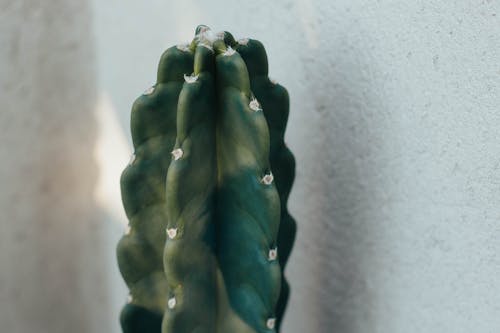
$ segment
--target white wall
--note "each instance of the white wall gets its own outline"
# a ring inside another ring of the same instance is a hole
[[[91,324],[81,332],[103,332],[103,316],[117,333],[116,317],[126,292],[118,274],[113,248],[124,220],[119,200],[118,178],[131,146],[128,124],[131,102],[154,81],[158,57],[167,46],[192,39],[194,29],[201,22],[216,30],[229,30],[237,37],[252,37],[263,41],[270,59],[270,74],[289,89],[292,101],[287,140],[297,159],[297,179],[288,206],[299,223],[297,242],[287,272],[292,285],[292,296],[283,331],[287,332],[400,333],[426,332],[500,332],[500,3],[493,1],[369,1],[370,0],[274,1],[92,1],[89,11],[75,7],[68,9],[69,22],[53,20],[62,15],[50,14],[31,26],[25,23],[31,2],[1,0],[2,23],[13,29],[1,35],[14,51],[19,44],[23,52],[1,51],[2,91],[10,98],[2,99],[9,112],[0,114],[2,143],[9,139],[12,144],[2,146],[1,183],[19,189],[32,181],[27,181],[20,166],[28,165],[29,174],[41,181],[52,178],[37,169],[39,159],[50,161],[60,155],[44,149],[44,156],[33,157],[31,142],[40,136],[35,118],[43,125],[48,117],[70,117],[58,112],[42,116],[37,110],[56,110],[58,106],[74,116],[89,110],[72,107],[80,104],[71,99],[66,105],[55,101],[39,106],[53,87],[58,92],[88,91],[76,101],[87,102],[93,98],[98,117],[88,122],[91,136],[83,147],[93,147],[93,163],[80,169],[92,172],[83,183],[95,186],[94,202],[88,203],[101,208],[104,228],[96,234],[86,234],[97,246],[92,254],[105,252],[106,274],[99,275],[103,263],[80,259],[77,270],[87,267],[90,287],[99,278],[101,300],[89,297],[82,312]],[[40,206],[37,198],[2,190],[0,205],[10,222],[2,221],[1,309],[10,308],[9,317],[0,315],[0,322],[29,328],[48,319],[34,316],[44,306],[43,295],[25,286],[35,281],[18,275],[28,274],[44,263],[42,252],[59,259],[67,244],[51,251],[41,250],[40,259],[28,255],[38,250],[28,242],[14,238],[13,220],[21,230],[30,230],[42,212],[52,207],[51,200]],[[75,66],[70,66],[56,41],[67,35],[76,51]],[[39,80],[23,89],[38,97],[26,98],[26,93],[6,91],[6,82],[17,88],[16,82],[35,77]],[[69,153],[79,141],[45,140],[47,147],[63,146]],[[11,307],[19,292],[37,305],[32,307]],[[54,68],[63,68],[68,79],[52,75]],[[67,332],[47,324],[41,332]],[[54,276],[42,275],[42,285],[51,285],[48,281]],[[78,326],[78,320],[70,315],[63,319]],[[74,121],[55,122],[77,129]],[[57,25],[44,34],[38,27]],[[24,266],[13,258],[29,257]],[[18,16],[3,14],[19,7]],[[48,58],[55,64],[45,67],[40,65]],[[49,236],[39,245],[48,249]],[[89,295],[89,288],[75,293]],[[75,278],[71,274],[64,279],[68,283]],[[10,138],[23,133],[18,142]],[[57,192],[68,188],[58,184]]]
[[[2,1],[0,3],[0,284],[0,331],[14,333],[38,332],[43,333],[78,333],[119,332],[111,291],[117,283],[110,278],[116,270],[113,235],[120,232],[121,227],[116,223],[111,223],[107,209],[94,198],[101,171],[94,155],[99,137],[98,121],[94,114],[97,96],[96,51],[92,33],[91,9],[88,1],[76,0],[42,1]]]
[[[147,5],[126,5],[116,1],[96,3],[96,11],[101,81],[120,114],[122,124],[127,125],[129,107],[136,95],[153,82],[157,60],[163,48],[191,38],[195,26],[203,22],[216,30],[230,30],[238,37],[250,36],[264,41],[269,55],[271,75],[288,87],[291,97],[291,111],[287,139],[297,158],[297,179],[290,201],[290,208],[300,224],[297,242],[287,271],[293,290],[284,332],[409,332],[496,332],[500,331],[500,155],[500,66],[500,5],[493,1],[281,1],[177,1],[170,3],[151,1]]]

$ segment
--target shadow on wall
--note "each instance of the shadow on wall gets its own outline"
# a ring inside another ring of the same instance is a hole
[[[13,2],[2,14],[2,32],[7,39],[2,46],[8,51],[2,54],[1,64],[2,106],[0,134],[3,142],[10,142],[0,148],[3,163],[0,169],[2,187],[0,204],[3,214],[0,239],[2,275],[0,293],[0,319],[3,331],[14,333],[37,332],[64,333],[110,332],[115,319],[110,316],[108,275],[110,263],[106,259],[104,214],[93,199],[99,170],[94,157],[97,129],[94,111],[96,100],[96,71],[94,42],[91,34],[92,21],[89,1],[71,0],[38,3]]]
[[[309,86],[309,96],[313,96],[313,108],[316,118],[314,133],[309,133],[310,137],[319,136],[308,156],[308,161],[322,161],[310,167],[315,180],[313,191],[316,195],[309,202],[316,217],[314,228],[307,226],[312,232],[308,243],[314,244],[314,264],[312,277],[314,309],[310,315],[315,317],[315,332],[361,333],[369,331],[373,318],[374,295],[370,289],[370,279],[364,267],[375,259],[369,249],[373,246],[372,238],[376,232],[370,212],[383,204],[377,196],[377,181],[382,175],[372,157],[383,151],[384,142],[378,129],[383,128],[384,116],[375,112],[383,109],[379,97],[374,94],[368,73],[372,72],[371,65],[362,52],[352,48],[347,49],[348,40],[323,40],[321,45],[330,45],[331,57],[317,57],[311,56],[304,60],[305,72],[316,76],[307,78],[306,82],[315,82]],[[318,79],[317,73],[327,74]]]

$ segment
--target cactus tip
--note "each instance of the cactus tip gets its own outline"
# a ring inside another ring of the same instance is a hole
[[[230,46],[228,46],[226,50],[223,52],[223,56],[229,56],[233,55],[236,51]]]
[[[132,303],[133,299],[133,297],[130,293],[127,297],[127,302],[128,304]]]
[[[186,52],[190,51],[189,46],[188,44],[178,44],[180,45],[176,45],[177,49],[181,51]]]
[[[131,229],[130,225],[127,225],[125,229],[125,235],[129,235],[131,231]]]
[[[196,36],[197,35],[205,32],[209,30],[211,30],[209,29],[211,28],[206,25],[200,24],[202,25],[198,25],[195,31]]]
[[[215,40],[220,39],[217,34],[216,34],[207,26],[199,26],[197,29],[195,39],[199,41],[199,43],[205,43],[208,45],[212,45]]]

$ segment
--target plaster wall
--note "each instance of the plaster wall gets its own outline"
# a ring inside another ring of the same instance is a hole
[[[290,90],[291,112],[286,140],[297,157],[297,179],[288,205],[299,223],[297,242],[287,270],[293,289],[284,332],[395,332],[496,332],[500,330],[500,206],[500,85],[500,5],[494,1],[370,1],[363,0],[319,1],[206,1],[184,0],[171,2],[153,1],[131,5],[116,1],[95,3],[101,81],[120,115],[123,127],[127,130],[129,107],[136,96],[153,82],[158,58],[164,48],[191,39],[195,27],[202,22],[217,31],[227,29],[237,37],[253,37],[262,40],[269,54],[271,75]]]
[[[0,0],[0,141],[0,212],[0,322],[5,332],[119,332],[118,315],[127,293],[118,272],[113,250],[126,222],[120,202],[118,180],[130,152],[129,113],[133,100],[154,82],[157,62],[164,48],[191,39],[195,27],[201,23],[234,33],[235,37],[251,37],[263,41],[269,55],[271,76],[288,88],[291,98],[291,110],[286,140],[297,158],[297,177],[288,205],[299,224],[296,244],[286,272],[293,287],[283,332],[401,333],[467,332],[492,333],[500,331],[500,147],[500,37],[500,3],[493,1],[395,1],[383,0],[211,1],[190,0],[174,1],[18,1]]]

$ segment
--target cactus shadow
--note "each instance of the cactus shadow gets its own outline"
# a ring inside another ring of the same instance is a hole
[[[310,87],[317,128],[308,137],[321,136],[310,151],[309,161],[321,161],[306,172],[314,175],[313,199],[308,200],[315,225],[310,225],[313,248],[309,250],[313,258],[311,270],[315,273],[311,276],[313,311],[314,332],[359,333],[373,330],[368,326],[374,322],[375,294],[370,288],[370,273],[368,269],[376,259],[373,253],[373,233],[376,232],[371,212],[383,203],[381,198],[377,196],[377,182],[383,171],[379,169],[373,156],[384,146],[384,140],[376,129],[384,126],[383,115],[375,114],[373,110],[383,110],[382,102],[367,83],[371,81],[365,69],[371,66],[361,53],[351,50],[348,54],[340,52],[329,60],[329,64],[315,61],[307,62],[307,73],[323,73],[325,68],[332,68],[327,80],[322,80]]]

